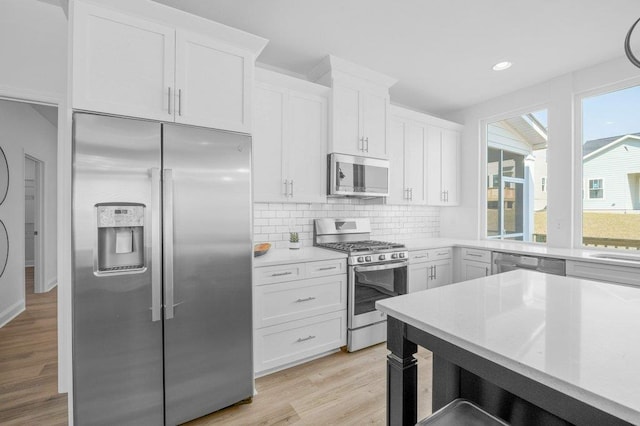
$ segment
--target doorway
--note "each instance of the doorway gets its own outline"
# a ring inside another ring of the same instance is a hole
[[[46,291],[44,280],[44,250],[43,239],[44,235],[42,233],[44,220],[43,215],[43,211],[44,163],[40,160],[32,156],[25,154],[24,164],[25,220],[25,254],[26,294],[35,293],[42,293]]]

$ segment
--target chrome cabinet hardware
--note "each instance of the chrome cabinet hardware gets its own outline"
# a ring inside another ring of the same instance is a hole
[[[409,188],[409,200],[411,200],[412,202],[413,198],[413,188]]]
[[[485,276],[488,276],[489,274],[489,268],[487,267],[485,267]]]
[[[271,274],[272,277],[274,277],[290,275],[293,273],[289,271],[288,272],[276,273]]]
[[[427,258],[426,257],[428,256],[426,255],[418,255],[413,257],[415,259]]]
[[[334,266],[330,267],[324,267],[317,269],[320,271],[322,271],[335,269],[337,268]]]
[[[312,297],[303,298],[299,298],[295,301],[298,302],[304,302],[311,301],[316,299],[316,297],[310,296]]]
[[[287,178],[285,181],[284,179],[284,194],[287,198],[289,196],[288,193],[288,182],[289,182]]]
[[[475,253],[471,253],[467,252],[468,257],[469,256],[476,257],[482,257],[482,255]]]
[[[302,342],[317,338],[313,335],[309,335],[308,337],[303,338],[299,338],[298,337],[297,342]]]
[[[437,252],[437,255],[447,255],[448,253],[448,251],[443,251],[445,252]]]
[[[365,151],[368,152],[369,152],[369,139],[367,136],[365,139],[366,144],[366,148]]]
[[[290,182],[290,197],[293,197],[294,195],[294,182],[293,178]]]

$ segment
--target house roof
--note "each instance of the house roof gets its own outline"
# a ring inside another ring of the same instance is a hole
[[[636,140],[640,140],[640,133],[636,133],[632,134],[622,135],[617,136],[587,141],[583,144],[583,160],[585,160],[593,157],[599,153],[604,151],[614,146],[627,139],[631,138]]]
[[[547,135],[547,129],[531,114],[523,114],[504,120],[508,125],[520,135],[523,139],[529,143],[534,150],[539,149],[546,148],[548,136]]]

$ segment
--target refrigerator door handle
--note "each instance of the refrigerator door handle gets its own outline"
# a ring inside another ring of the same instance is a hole
[[[152,264],[151,274],[152,294],[152,322],[161,320],[162,304],[162,294],[161,290],[162,286],[161,268],[162,262],[161,251],[161,239],[162,225],[160,217],[161,207],[161,181],[159,168],[151,168],[152,189],[151,198],[151,252],[152,256],[151,260]]]
[[[164,207],[165,206],[163,218],[164,226],[164,265],[165,275],[164,280],[165,320],[173,319],[174,315],[174,296],[173,273],[173,178],[171,169],[165,169],[163,172]]]

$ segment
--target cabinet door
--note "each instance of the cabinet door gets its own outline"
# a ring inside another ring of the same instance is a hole
[[[173,102],[170,97],[174,84],[175,44],[175,32],[173,28],[168,27],[77,1],[74,5],[73,24],[73,57],[72,108],[166,121],[173,121]]]
[[[460,136],[459,132],[451,130],[443,129],[441,141],[441,183],[444,194],[444,201],[445,205],[455,205],[459,204],[458,193],[459,156],[460,142]]]
[[[408,199],[405,183],[405,167],[404,163],[405,159],[404,151],[405,129],[405,123],[397,118],[392,118],[390,122],[390,137],[389,150],[390,172],[390,194],[387,198],[387,204],[406,204]]]
[[[430,271],[429,266],[430,268],[430,263],[418,263],[420,264],[409,265],[408,272],[408,279],[407,292],[412,293],[417,291],[426,290],[428,287],[428,276]]]
[[[426,149],[425,144],[426,131],[425,127],[417,124],[410,123],[406,123],[405,128],[405,142],[404,165],[405,178],[406,186],[409,190],[409,204],[425,204],[426,200],[425,181],[426,181],[425,170],[425,163],[426,159],[425,154]]]
[[[326,202],[326,164],[327,144],[326,140],[327,128],[327,102],[326,98],[291,91],[289,96],[288,135],[286,139],[285,150],[287,154],[287,175],[291,182],[289,188],[290,200],[298,202]]]
[[[256,84],[254,93],[253,154],[253,184],[254,202],[280,202],[286,200],[287,189],[285,188],[284,165],[283,161],[284,153],[286,93],[272,86],[260,84]]]
[[[440,261],[427,263],[429,266],[433,267],[432,273],[429,276],[428,287],[429,289],[447,285],[452,283],[452,261],[449,259]]]
[[[252,59],[248,54],[241,50],[202,36],[184,31],[178,31],[176,37],[176,122],[214,128],[248,133],[250,129],[249,99],[251,94],[252,76]]]
[[[441,129],[433,126],[427,126],[427,159],[426,163],[427,171],[427,179],[426,183],[427,187],[427,204],[432,205],[444,205],[444,197],[442,189],[441,172]]]
[[[388,153],[387,148],[387,121],[389,98],[385,96],[369,92],[365,90],[361,92],[362,106],[362,136],[364,139],[364,149],[365,155],[377,158],[387,158]]]
[[[360,104],[360,90],[334,83],[332,94],[333,94],[332,109],[333,122],[332,151],[346,154],[363,155],[363,143],[361,139],[360,116],[361,107]]]
[[[464,281],[487,276],[490,275],[490,264],[482,262],[471,261],[467,260],[461,260],[461,281]]]

